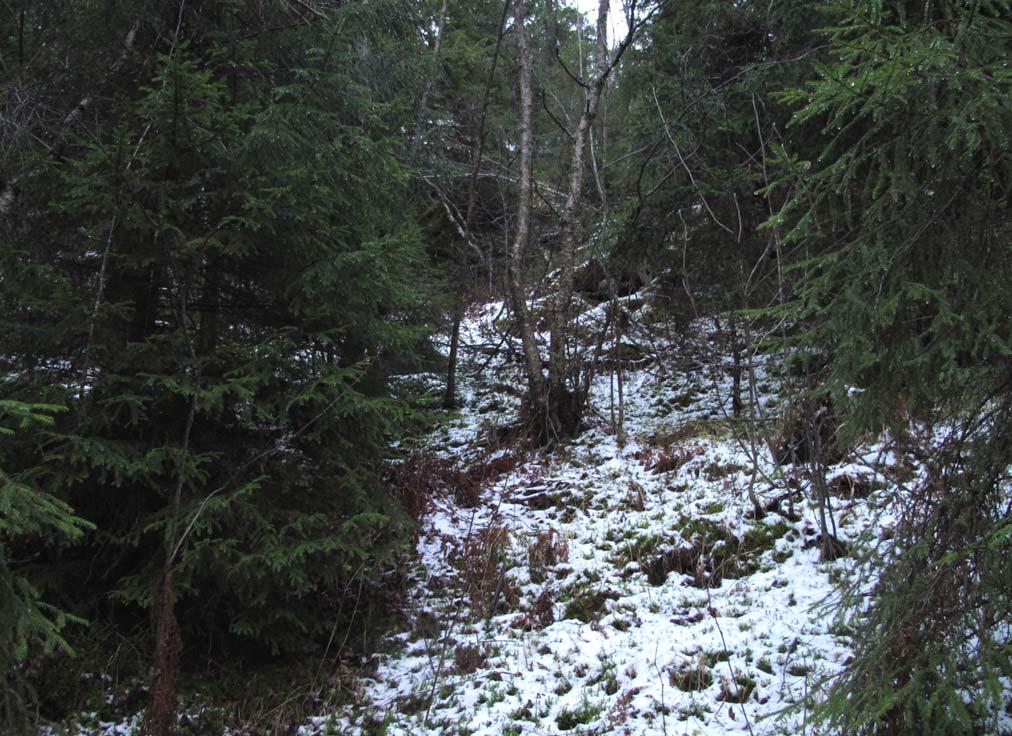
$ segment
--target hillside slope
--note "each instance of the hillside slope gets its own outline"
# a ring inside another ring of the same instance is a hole
[[[363,680],[356,704],[304,727],[303,733],[472,734],[476,735],[580,733],[655,734],[763,734],[808,732],[806,707],[849,656],[847,630],[832,612],[834,580],[853,571],[853,557],[821,564],[814,511],[806,504],[802,472],[775,466],[762,443],[750,447],[729,430],[730,376],[712,321],[698,320],[678,342],[643,333],[634,338],[654,358],[629,367],[624,376],[626,442],[620,446],[610,425],[616,390],[613,376],[603,374],[594,384],[589,429],[570,445],[545,455],[492,439],[516,416],[516,402],[507,385],[522,386],[522,376],[505,351],[488,350],[506,339],[497,333],[499,303],[474,308],[464,330],[464,407],[459,417],[434,433],[415,461],[448,480],[433,499],[419,536],[407,628],[392,637],[372,679]],[[890,522],[880,503],[891,493],[890,480],[871,470],[879,449],[871,447],[830,468],[833,514],[842,541],[883,536]],[[777,375],[756,359],[756,407],[778,406]],[[780,499],[762,519],[754,520],[749,487],[766,503]]]

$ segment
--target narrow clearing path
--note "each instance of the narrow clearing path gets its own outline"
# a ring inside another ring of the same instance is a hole
[[[654,339],[651,349],[659,358],[625,374],[626,444],[620,447],[608,424],[614,387],[606,374],[595,383],[590,428],[573,443],[549,455],[488,448],[487,439],[516,416],[516,401],[501,384],[523,385],[517,367],[477,349],[465,350],[462,372],[464,407],[458,419],[437,430],[427,443],[429,472],[441,472],[452,482],[434,499],[419,538],[406,630],[392,637],[373,679],[362,681],[358,704],[317,719],[302,732],[406,735],[441,734],[764,734],[805,732],[806,699],[815,698],[849,655],[847,633],[830,608],[835,579],[855,564],[849,557],[829,564],[819,562],[816,517],[802,495],[757,521],[750,518],[749,484],[766,503],[790,487],[792,469],[775,467],[765,446],[753,453],[729,432],[730,374],[710,322],[698,321],[678,346]],[[833,510],[840,538],[847,541],[888,527],[878,503],[890,493],[889,482],[868,469],[877,448],[830,468]],[[465,345],[495,344],[496,303],[476,309],[464,327]],[[776,374],[759,363],[754,372],[760,405],[772,411],[781,402]]]

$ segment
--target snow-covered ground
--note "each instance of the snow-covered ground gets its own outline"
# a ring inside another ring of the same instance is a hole
[[[486,480],[475,508],[459,506],[451,489],[436,499],[420,534],[406,629],[392,636],[374,677],[363,680],[355,703],[303,726],[302,734],[475,735],[583,733],[689,735],[811,733],[808,707],[849,656],[847,634],[832,610],[834,582],[854,561],[820,562],[815,511],[806,503],[802,476],[796,499],[758,521],[751,518],[750,488],[764,503],[785,492],[790,484],[761,441],[753,447],[729,430],[730,376],[711,321],[696,321],[681,341],[640,334],[636,344],[650,344],[656,359],[624,374],[625,443],[620,445],[611,426],[617,386],[607,372],[593,383],[590,428],[571,444],[548,454],[495,445],[496,430],[516,418],[516,399],[502,384],[522,387],[522,374],[500,346],[501,304],[475,307],[463,328],[462,413],[429,437],[424,450],[470,469],[495,465],[507,471]],[[833,497],[833,513],[841,540],[876,534],[889,522],[877,508],[889,485],[856,455],[829,475],[862,482],[871,495]],[[780,402],[777,377],[760,363],[755,372],[758,405],[773,408]]]

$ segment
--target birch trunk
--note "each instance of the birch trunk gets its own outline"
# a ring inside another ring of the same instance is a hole
[[[596,56],[593,75],[585,88],[584,105],[574,137],[568,181],[567,199],[563,210],[559,259],[559,290],[551,325],[549,376],[549,387],[551,424],[555,425],[562,434],[574,434],[581,418],[585,399],[579,378],[580,366],[567,355],[567,342],[571,336],[572,308],[577,249],[580,236],[580,214],[583,196],[584,172],[584,158],[592,126],[598,111],[602,94],[612,66],[609,62],[607,39],[607,23],[610,7],[610,0],[599,0],[597,22]]]
[[[520,158],[519,195],[516,232],[511,248],[508,270],[508,287],[510,299],[519,327],[528,382],[529,410],[537,421],[546,415],[547,406],[545,381],[541,365],[541,357],[535,338],[533,325],[527,302],[524,274],[524,264],[530,238],[533,182],[533,163],[532,156],[533,142],[532,119],[533,100],[532,83],[532,61],[526,35],[527,0],[517,0],[514,9],[514,26],[517,37],[517,55],[519,67],[520,134]]]

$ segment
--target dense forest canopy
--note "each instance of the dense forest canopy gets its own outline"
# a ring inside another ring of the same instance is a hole
[[[460,408],[461,327],[473,303],[502,300],[500,350],[517,366],[509,440],[536,453],[560,453],[596,419],[590,395],[601,373],[618,371],[619,408],[608,425],[623,444],[622,371],[634,348],[624,338],[635,294],[650,301],[657,334],[681,334],[696,319],[713,317],[728,348],[732,381],[730,432],[755,444],[767,420],[788,437],[770,448],[778,462],[803,468],[823,559],[860,558],[862,577],[840,584],[839,616],[851,617],[853,657],[812,707],[827,734],[990,733],[1010,701],[1012,379],[1012,5],[1006,0],[600,0],[580,9],[554,0],[48,0],[6,0],[0,7],[0,422],[0,731],[31,732],[83,708],[83,675],[109,669],[136,683],[145,734],[177,730],[178,693],[219,677],[226,701],[248,675],[367,661],[400,616],[428,485],[396,470],[422,433]],[[927,468],[893,501],[889,548],[860,553],[837,538],[825,473],[835,454],[882,436]],[[751,357],[761,353],[782,366],[793,400],[772,418],[756,414]],[[767,503],[750,488],[748,501],[760,517]],[[591,325],[581,315],[598,305],[604,321]]]

